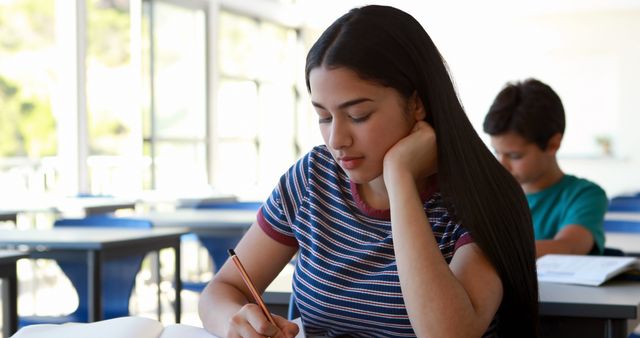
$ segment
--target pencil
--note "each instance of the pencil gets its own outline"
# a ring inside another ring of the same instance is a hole
[[[271,314],[267,308],[263,300],[260,295],[257,291],[253,283],[250,278],[239,259],[236,255],[234,249],[228,249],[228,253],[238,269],[245,284],[250,291],[256,303],[260,308],[271,324],[277,326]]]

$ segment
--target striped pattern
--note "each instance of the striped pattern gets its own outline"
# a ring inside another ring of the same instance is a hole
[[[355,337],[414,337],[415,335],[408,318],[402,297],[394,254],[388,210],[370,210],[359,198],[356,187],[333,159],[325,146],[315,148],[298,162],[283,176],[262,210],[259,223],[263,230],[273,238],[287,245],[300,246],[293,285],[296,300],[308,335],[322,334],[330,336],[348,335]],[[452,221],[443,206],[438,192],[424,198],[426,212],[443,255],[449,263],[457,246],[472,241],[466,230]]]

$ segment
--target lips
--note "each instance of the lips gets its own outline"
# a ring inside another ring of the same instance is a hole
[[[338,161],[343,168],[351,170],[356,168],[363,162],[364,158],[362,157],[343,156],[338,158]]]

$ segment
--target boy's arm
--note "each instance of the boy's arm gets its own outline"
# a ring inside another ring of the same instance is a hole
[[[590,254],[595,248],[598,253],[602,249],[604,236],[603,221],[608,205],[608,201],[605,193],[601,188],[594,184],[589,184],[576,191],[571,198],[565,211],[565,217],[560,224],[564,224],[556,234],[553,239],[536,241],[536,247],[537,257],[547,254],[553,253],[562,254]]]
[[[538,258],[546,254],[577,254],[581,255],[590,253],[594,245],[594,238],[590,231],[581,225],[577,224],[571,224],[564,227],[555,235],[553,239],[536,241],[536,254]]]

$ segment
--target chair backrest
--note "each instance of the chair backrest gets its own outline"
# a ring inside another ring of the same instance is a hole
[[[197,237],[202,246],[206,249],[214,264],[214,273],[218,271],[228,258],[228,249],[235,247],[242,237],[241,235],[218,235],[214,236],[203,234],[198,234]],[[255,201],[238,201],[234,198],[228,199],[202,200],[198,201],[189,205],[182,204],[182,209],[187,207],[198,210],[254,210],[256,213],[263,203]],[[199,282],[183,281],[183,289],[200,292],[203,290],[207,283],[205,282]]]
[[[618,219],[614,220],[610,219],[605,219],[603,225],[605,232],[618,232],[635,233],[640,232],[640,220],[628,220]]]
[[[608,211],[619,212],[640,212],[640,196],[618,196],[611,199],[608,207]]]
[[[198,235],[198,237],[203,246],[207,249],[214,262],[215,268],[215,272],[222,266],[228,257],[227,250],[235,247],[241,238],[241,236],[212,236]],[[253,201],[222,201],[224,202],[208,203],[200,203],[195,206],[195,209],[236,210],[254,210],[257,214],[258,209],[262,206],[263,202]]]
[[[129,299],[135,285],[135,279],[145,255],[137,255],[114,259],[106,262],[102,266],[102,292],[103,318],[108,319],[129,315]],[[87,293],[88,289],[87,272],[87,266],[85,260],[75,261],[68,261],[58,261],[59,266],[69,279],[78,293],[79,305],[74,314],[78,321],[88,322],[88,304]],[[142,219],[120,218],[101,215],[77,219],[61,219],[54,222],[54,227],[75,227],[80,226],[136,228],[152,228],[152,222]]]
[[[606,247],[605,247],[603,252],[603,256],[626,256],[626,254],[621,250],[616,248]]]
[[[296,303],[296,300],[294,294],[292,293],[290,297],[288,311],[287,316],[289,321],[297,318],[300,317],[300,313]]]

